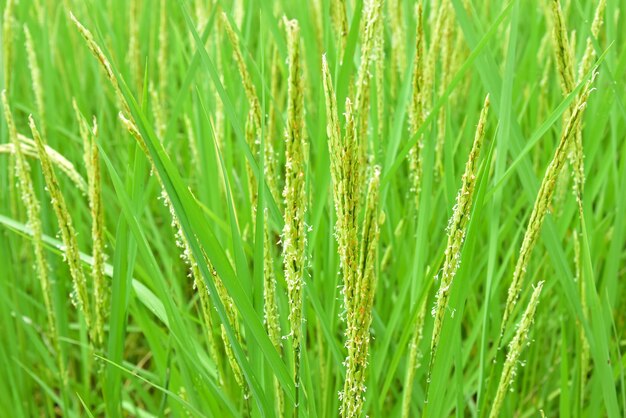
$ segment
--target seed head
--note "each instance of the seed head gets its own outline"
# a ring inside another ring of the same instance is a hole
[[[534,289],[529,303],[517,328],[516,334],[510,344],[504,365],[497,391],[490,414],[490,418],[495,418],[500,416],[500,412],[503,401],[507,393],[512,380],[515,375],[516,366],[522,351],[527,344],[527,338],[529,331],[534,319],[534,315],[539,301],[539,298],[544,282],[540,281]]]
[[[441,282],[437,295],[436,304],[433,313],[435,319],[431,343],[431,368],[433,363],[437,350],[449,297],[451,285],[458,269],[461,257],[461,251],[471,213],[473,195],[477,178],[478,161],[485,133],[486,123],[490,102],[487,94],[475,134],[474,142],[467,161],[461,187],[457,195],[455,207],[448,226],[448,240],[441,277]]]
[[[589,81],[579,97],[566,125],[552,160],[549,164],[543,179],[529,220],[513,275],[512,281],[508,291],[507,301],[504,312],[501,330],[501,338],[505,330],[520,292],[530,257],[536,243],[551,201],[558,178],[567,158],[567,151],[581,122],[586,104],[591,91],[590,87],[595,78],[595,74]]]
[[[96,334],[93,326],[92,313],[90,306],[89,297],[85,275],[82,268],[76,234],[65,199],[61,192],[60,186],[52,165],[50,158],[47,153],[41,136],[32,115],[29,118],[29,123],[39,156],[44,178],[51,200],[52,206],[58,222],[64,247],[64,256],[69,268],[73,283],[77,306],[82,313],[92,340],[95,340]]]

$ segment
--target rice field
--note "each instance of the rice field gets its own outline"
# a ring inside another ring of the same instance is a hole
[[[0,165],[0,417],[475,417],[626,417],[626,193],[626,34],[623,23],[624,0],[471,1],[467,0],[313,0],[304,2],[253,0],[2,0]]]

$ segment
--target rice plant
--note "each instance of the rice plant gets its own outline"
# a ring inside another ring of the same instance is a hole
[[[0,360],[0,416],[277,417],[626,417],[626,296],[622,278],[626,273],[626,156],[626,33],[622,29],[625,0],[509,2],[462,0],[314,0],[307,2],[227,0],[62,0],[2,0],[0,155]]]

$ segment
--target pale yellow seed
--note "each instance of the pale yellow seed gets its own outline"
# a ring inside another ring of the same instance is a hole
[[[43,94],[43,87],[40,68],[38,64],[33,41],[31,34],[27,26],[24,25],[25,42],[29,68],[31,73],[32,84],[38,116],[42,127],[42,132],[45,138],[45,108]]]

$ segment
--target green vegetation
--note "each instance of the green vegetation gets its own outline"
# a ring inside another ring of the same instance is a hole
[[[626,193],[626,33],[621,29],[626,0],[473,1],[469,0],[314,0],[302,2],[255,0],[2,0],[2,110],[0,133],[0,416],[273,417],[626,417],[626,291]]]

